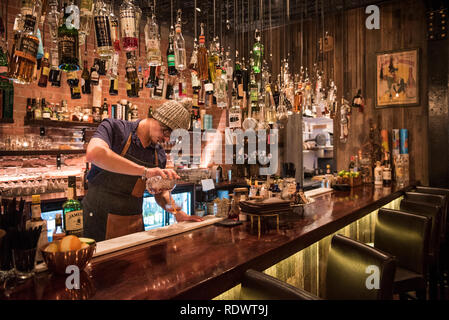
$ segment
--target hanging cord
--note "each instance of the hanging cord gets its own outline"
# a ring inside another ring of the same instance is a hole
[[[215,40],[216,32],[216,2],[217,1],[213,0],[213,37]]]
[[[321,0],[321,15],[322,33],[322,56],[321,67],[321,71],[324,72],[324,53],[325,35],[325,28],[324,21],[325,23],[324,16],[324,0]]]
[[[171,26],[174,26],[173,15],[173,0],[171,0]]]
[[[197,39],[197,0],[194,0],[194,40],[196,43]]]
[[[272,0],[269,0],[269,20],[270,36],[269,34],[270,40],[270,68],[272,72],[272,54],[273,50],[272,43]]]
[[[304,45],[304,35],[303,31],[304,31],[303,25],[304,19],[304,5],[301,1],[300,8],[300,49],[300,67],[303,67],[303,63]]]

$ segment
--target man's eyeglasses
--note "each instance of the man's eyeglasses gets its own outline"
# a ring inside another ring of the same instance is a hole
[[[163,133],[164,137],[170,138],[172,131],[172,129],[165,125],[161,124],[160,125],[161,129]]]

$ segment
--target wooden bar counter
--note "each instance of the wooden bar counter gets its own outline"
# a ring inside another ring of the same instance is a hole
[[[231,228],[212,225],[101,256],[95,257],[82,274],[81,290],[69,290],[65,288],[65,278],[45,272],[36,274],[35,278],[17,286],[8,292],[8,299],[211,299],[238,285],[245,270],[251,268],[262,271],[289,257],[400,197],[412,187],[396,187],[375,189],[371,184],[352,189],[350,192],[335,192],[316,197],[315,202],[307,206],[302,215],[292,214],[281,216],[279,233],[275,228],[263,233],[259,240],[256,232],[250,230],[248,221],[239,226]]]

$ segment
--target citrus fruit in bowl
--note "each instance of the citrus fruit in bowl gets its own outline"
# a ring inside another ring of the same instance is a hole
[[[66,268],[71,265],[75,265],[82,271],[90,261],[96,249],[96,244],[95,240],[87,238],[82,238],[72,235],[68,235],[60,240],[54,241],[40,248],[44,260],[49,270],[55,273],[66,275]]]

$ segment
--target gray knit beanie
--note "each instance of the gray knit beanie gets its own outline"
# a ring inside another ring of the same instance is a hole
[[[166,102],[159,107],[153,112],[152,117],[167,126],[173,130],[178,129],[183,129],[188,130],[190,126],[190,120],[191,116],[189,111],[192,105],[192,101],[189,97],[180,101],[171,100]]]

